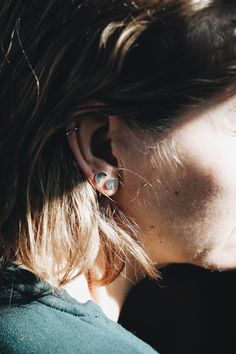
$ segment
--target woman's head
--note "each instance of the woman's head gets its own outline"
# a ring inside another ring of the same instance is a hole
[[[16,3],[10,0],[5,2],[1,10],[1,53],[0,74],[2,85],[0,96],[1,130],[0,136],[1,240],[2,264],[13,260],[22,263],[40,276],[55,282],[65,282],[78,273],[86,271],[94,262],[98,254],[106,255],[105,280],[110,280],[120,272],[124,259],[132,257],[147,272],[154,274],[145,250],[155,263],[183,262],[219,264],[214,254],[231,244],[226,240],[234,227],[233,217],[234,213],[233,160],[234,143],[233,94],[235,76],[236,32],[236,11],[233,1],[70,1],[20,1]],[[104,172],[120,180],[118,193],[108,195],[96,182],[96,173]],[[65,136],[65,128],[72,128],[79,123],[78,135]]]

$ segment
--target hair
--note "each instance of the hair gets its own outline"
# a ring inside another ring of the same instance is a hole
[[[112,200],[106,198],[101,200],[92,186],[84,177],[68,146],[65,134],[65,126],[85,102],[95,99],[103,105],[95,108],[89,107],[78,113],[76,119],[82,114],[118,114],[134,129],[140,129],[146,136],[169,126],[185,111],[205,104],[213,97],[222,92],[231,93],[236,73],[236,9],[234,0],[191,1],[165,0],[136,0],[130,1],[82,0],[3,0],[0,12],[0,78],[1,82],[0,99],[1,126],[0,131],[0,263],[2,267],[12,262],[21,263],[40,277],[57,285],[65,284],[80,273],[85,272],[92,266],[101,252],[105,257],[105,271],[100,282],[107,283],[116,278],[121,271],[126,258],[132,257],[148,275],[156,275],[151,262],[142,247],[142,238],[133,222],[123,215]]]

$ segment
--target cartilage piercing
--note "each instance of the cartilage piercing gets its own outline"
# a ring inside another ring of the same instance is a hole
[[[79,130],[79,126],[76,126],[76,127],[69,129],[66,130],[66,136],[71,136],[71,135]]]

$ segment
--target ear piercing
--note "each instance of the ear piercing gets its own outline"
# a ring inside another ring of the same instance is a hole
[[[97,184],[100,184],[102,181],[107,175],[105,172],[101,172],[95,175],[95,180]]]
[[[119,182],[118,178],[109,178],[105,181],[104,185],[106,189],[106,190],[111,191],[115,191],[117,190],[119,186]],[[95,175],[95,180],[98,185],[102,183],[102,181],[108,176],[105,172],[101,172]]]
[[[70,136],[75,132],[79,131],[80,127],[79,122],[77,122],[75,127],[70,129],[67,129],[66,132],[66,136]]]
[[[107,190],[112,191],[117,190],[119,185],[119,183],[118,179],[114,178],[110,178],[112,179],[108,179],[105,184]]]

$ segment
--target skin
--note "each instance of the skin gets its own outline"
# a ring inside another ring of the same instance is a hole
[[[123,132],[124,136],[114,148],[114,154],[122,158],[121,163],[137,174],[125,173],[123,187],[118,196],[118,202],[125,211],[134,218],[143,231],[146,248],[152,260],[158,264],[177,263],[191,263],[207,267],[228,269],[236,266],[236,175],[236,159],[235,155],[236,147],[236,96],[200,112],[192,113],[181,119],[159,140],[157,136],[153,143],[153,147],[148,148],[145,141],[140,145],[141,139],[135,141],[135,134],[121,126],[119,131]],[[120,143],[125,140],[125,144]]]
[[[146,138],[133,129],[129,128],[121,118],[115,117],[109,117],[107,122],[101,121],[100,124],[109,123],[109,129],[106,139],[111,140],[112,154],[117,162],[117,166],[110,165],[106,160],[92,155],[89,143],[85,146],[80,145],[74,136],[69,142],[77,162],[85,166],[84,172],[95,186],[99,192],[107,194],[103,185],[96,185],[93,175],[100,171],[107,171],[113,177],[120,176],[122,183],[119,189],[112,196],[124,213],[134,219],[141,229],[145,248],[152,261],[158,266],[173,263],[190,263],[213,269],[230,269],[236,266],[236,135],[236,95],[227,99],[215,100],[201,110],[189,113],[177,120],[170,129],[162,134]],[[110,318],[117,319],[124,299],[132,284],[125,276],[121,275],[118,279],[109,286],[90,289],[90,294],[102,307]],[[87,135],[87,142],[91,140],[92,134],[97,127],[97,123],[89,122],[83,121],[82,126],[83,134]],[[126,269],[129,275],[128,279],[134,279],[134,270]],[[111,304],[110,310],[103,304],[107,302]],[[81,160],[81,150],[84,161]]]

